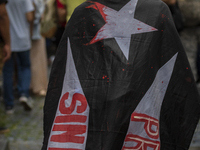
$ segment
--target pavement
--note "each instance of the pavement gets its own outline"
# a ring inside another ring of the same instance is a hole
[[[0,104],[0,124],[5,126],[10,130],[4,134],[0,134],[0,150],[40,150],[42,146],[43,136],[43,115],[44,97],[32,97],[34,100],[34,108],[32,111],[28,112],[23,109],[23,106],[21,106],[18,100],[15,100],[14,114],[8,115],[5,114],[4,109],[3,101],[1,99]]]

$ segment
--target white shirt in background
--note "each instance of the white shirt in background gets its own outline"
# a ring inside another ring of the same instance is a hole
[[[10,24],[11,43],[11,51],[14,52],[18,52],[23,51],[30,50],[31,46],[30,31],[30,26],[26,18],[26,13],[30,12],[34,10],[34,6],[33,5],[32,0],[9,0],[8,4],[6,6],[7,11],[9,16]]]

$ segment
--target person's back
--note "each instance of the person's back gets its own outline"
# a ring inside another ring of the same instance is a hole
[[[49,85],[44,108],[44,141],[42,150],[53,149],[108,150],[123,150],[130,149],[157,150],[188,149],[196,125],[199,119],[200,111],[200,98],[184,51],[167,5],[159,0],[93,0],[84,3],[77,7],[68,22],[60,43],[52,68]]]

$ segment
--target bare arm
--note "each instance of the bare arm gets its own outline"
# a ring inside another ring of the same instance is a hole
[[[9,59],[11,54],[10,43],[10,39],[9,24],[9,20],[5,5],[4,3],[2,4],[0,4],[0,34],[3,39],[4,43],[3,52],[4,57],[3,62],[4,62]]]
[[[60,22],[64,22],[66,19],[66,9],[64,8],[57,8],[58,16],[59,23]]]
[[[26,18],[30,25],[30,36],[32,37],[33,26],[34,16],[34,11],[30,11],[32,12],[27,12],[26,14]]]

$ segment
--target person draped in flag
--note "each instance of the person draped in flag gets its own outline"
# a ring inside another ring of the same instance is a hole
[[[177,31],[174,25],[172,17],[167,5],[163,2],[159,0],[92,0],[83,3],[76,8],[70,19],[60,42],[52,68],[44,108],[44,138],[42,150],[149,150],[185,150],[189,148],[192,137],[200,116],[200,99],[188,61]]]

